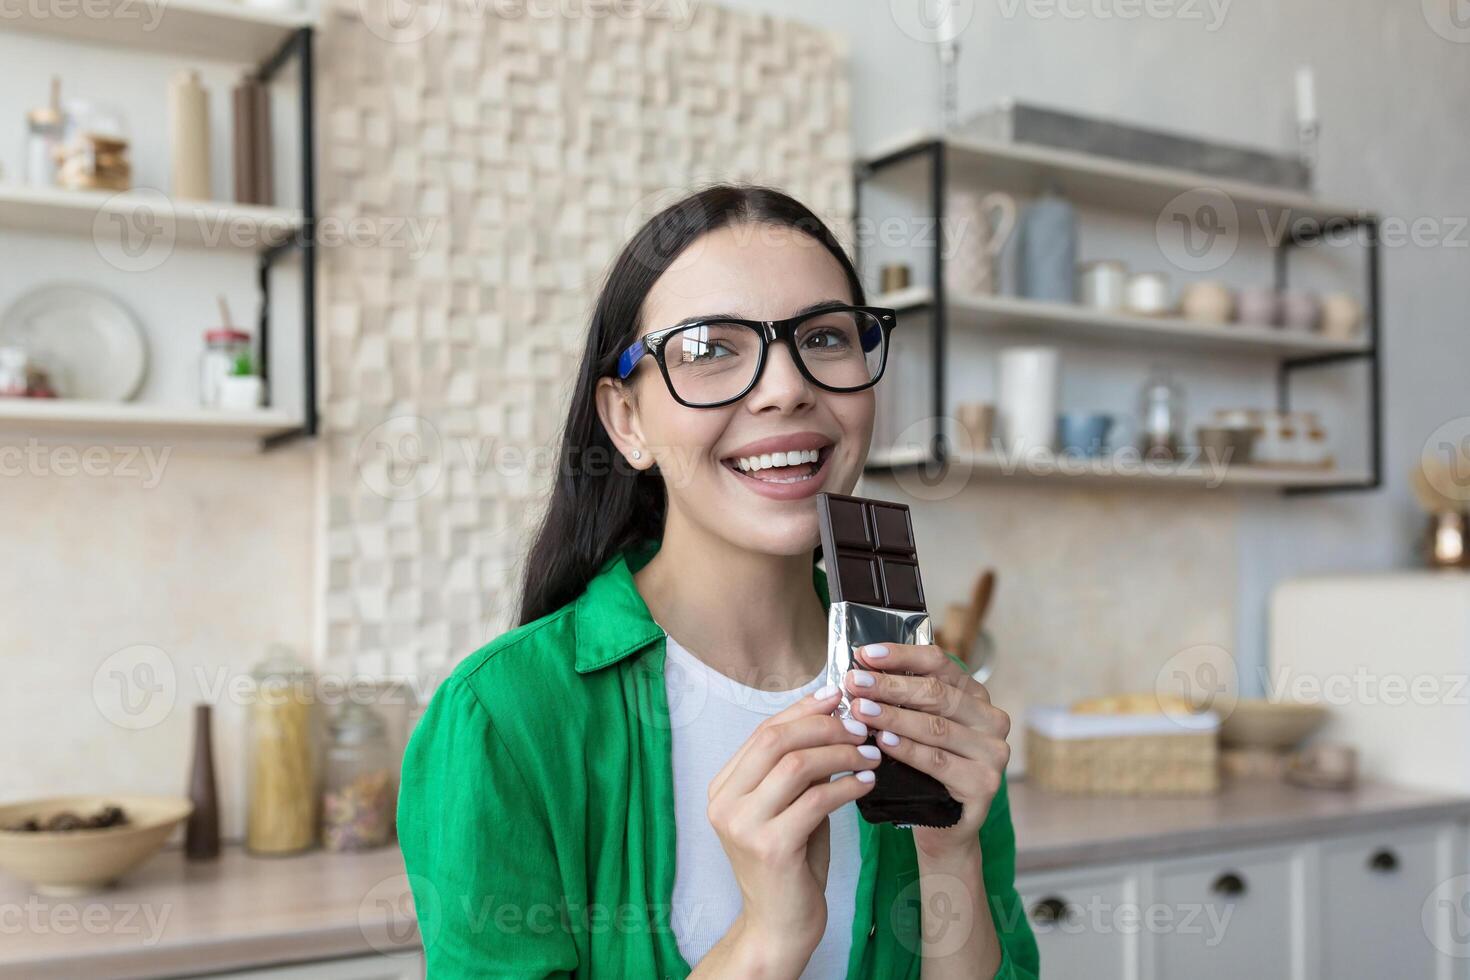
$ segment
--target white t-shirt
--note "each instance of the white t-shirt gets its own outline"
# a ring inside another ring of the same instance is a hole
[[[819,688],[825,678],[820,674],[797,689],[773,692],[747,686],[710,668],[670,636],[666,645],[665,684],[670,707],[677,846],[671,922],[679,950],[690,965],[697,964],[726,933],[741,910],[743,899],[727,856],[707,817],[709,784],[761,722]],[[805,980],[823,980],[846,975],[851,942],[856,885],[861,862],[857,805],[849,801],[830,815],[830,864],[825,893],[828,914],[825,932],[801,976]]]

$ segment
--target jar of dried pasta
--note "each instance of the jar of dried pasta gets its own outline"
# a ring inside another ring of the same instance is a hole
[[[369,705],[347,701],[333,719],[324,768],[322,810],[322,837],[324,846],[330,851],[351,851],[375,848],[388,844],[395,807],[393,779],[396,770],[395,759],[383,719]]]
[[[316,701],[314,674],[286,648],[277,646],[253,672],[250,698],[248,704],[246,849],[261,856],[293,854],[311,848],[315,842],[317,786],[315,741],[313,735],[313,707]]]

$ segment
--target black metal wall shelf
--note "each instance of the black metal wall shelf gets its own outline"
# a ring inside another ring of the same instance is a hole
[[[1235,466],[1233,476],[1213,485],[1278,489],[1289,495],[1373,490],[1381,485],[1383,428],[1380,269],[1377,217],[1366,210],[1328,204],[1309,195],[1066,151],[958,137],[915,136],[854,166],[855,225],[861,221],[864,185],[903,165],[923,165],[929,209],[921,218],[938,230],[944,228],[947,181],[1001,176],[1008,185],[1059,186],[1066,195],[1098,206],[1128,210],[1156,208],[1186,190],[1208,187],[1220,190],[1236,202],[1282,218],[1290,233],[1273,246],[1276,288],[1287,287],[1291,250],[1314,239],[1290,218],[1307,217],[1313,230],[1330,226],[1366,232],[1365,336],[1350,342],[1243,328],[1238,331],[1208,330],[1184,321],[1138,318],[1007,297],[955,297],[946,292],[942,234],[934,234],[927,284],[893,297],[898,307],[928,314],[930,373],[929,412],[935,423],[922,451],[875,449],[866,471],[876,473],[923,467],[932,471],[959,462],[978,475],[1009,479],[1016,474],[992,453],[966,453],[959,459],[948,445],[943,422],[948,414],[945,377],[947,339],[952,325],[996,325],[1088,337],[1093,341],[1140,348],[1154,344],[1211,349],[1232,348],[1275,360],[1278,410],[1291,410],[1291,381],[1299,372],[1355,363],[1367,364],[1367,474],[1293,467]],[[1212,485],[1186,467],[1168,475],[1131,472],[1124,480],[1183,485]],[[1102,462],[1055,475],[1107,480],[1120,475]],[[859,234],[858,267],[863,269]]]

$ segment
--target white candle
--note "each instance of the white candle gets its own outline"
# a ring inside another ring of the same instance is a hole
[[[1299,125],[1306,127],[1316,124],[1317,118],[1315,102],[1314,79],[1312,69],[1308,67],[1302,67],[1297,70],[1296,77],[1296,90],[1297,116]]]

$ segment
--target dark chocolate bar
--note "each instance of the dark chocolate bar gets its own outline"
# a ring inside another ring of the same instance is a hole
[[[929,643],[932,638],[932,627],[927,613],[909,507],[903,504],[820,491],[816,499],[831,611],[829,615],[829,678],[840,685],[847,670],[858,666],[851,647],[873,642]],[[891,822],[903,826],[948,827],[958,822],[963,808],[938,780],[884,754],[876,770],[875,788],[857,801],[860,814],[871,823]],[[845,689],[838,710],[845,715],[852,711]],[[870,732],[867,744],[876,744],[876,732]]]

